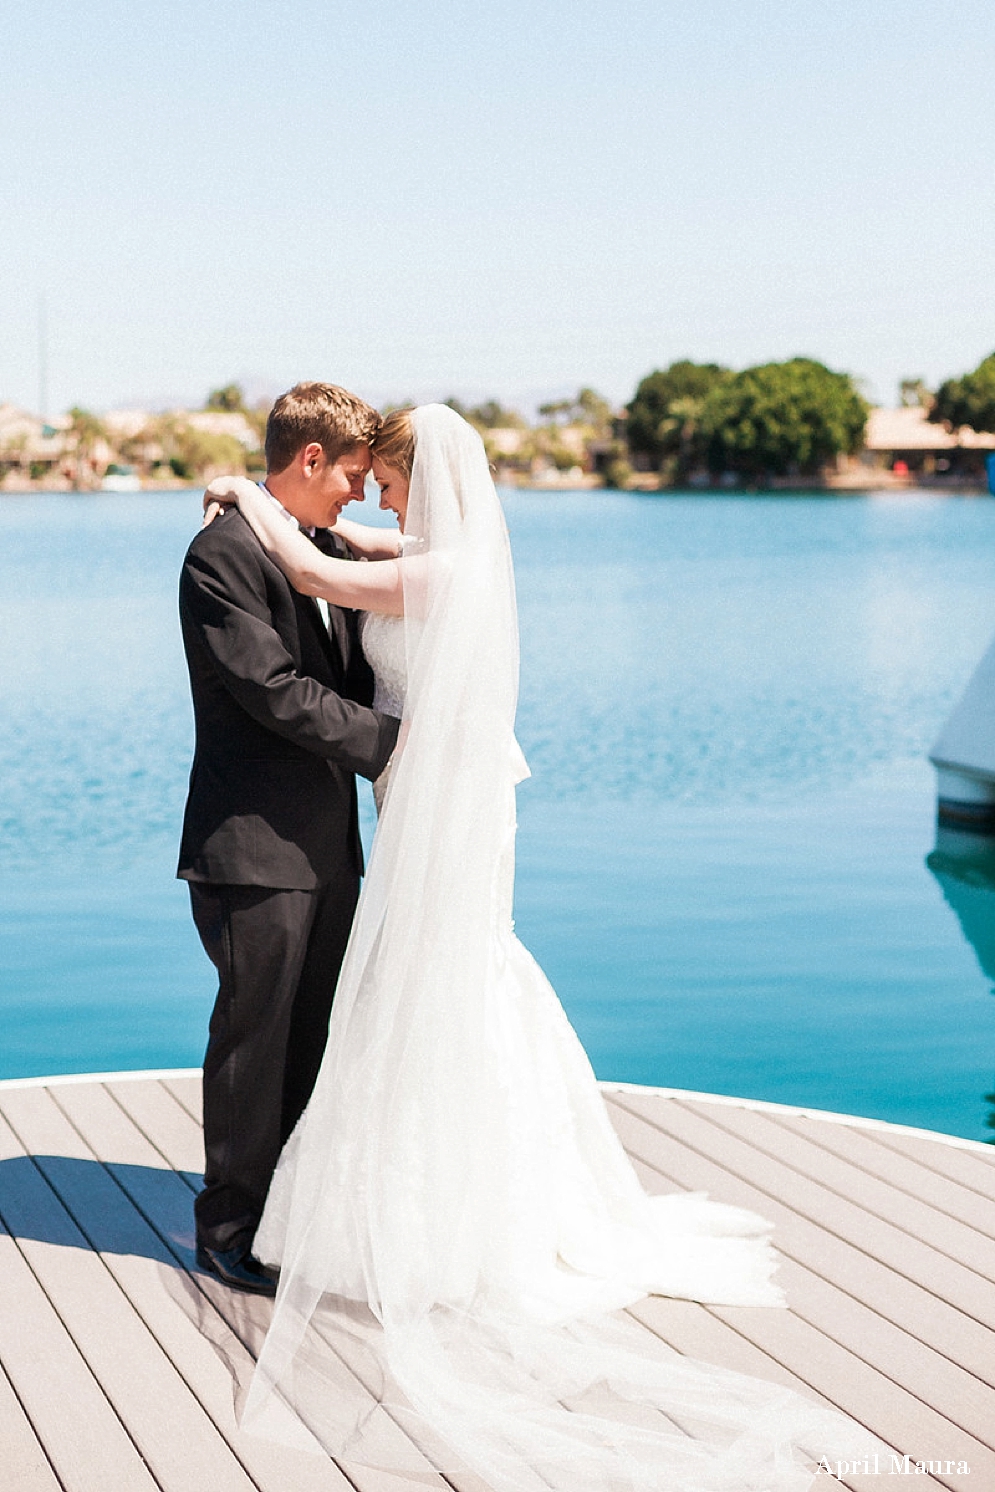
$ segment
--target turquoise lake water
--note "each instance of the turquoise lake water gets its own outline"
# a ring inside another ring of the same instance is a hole
[[[601,1076],[851,1111],[985,1139],[995,1077],[995,851],[936,845],[934,778],[924,754],[995,630],[995,503],[985,499],[653,496],[514,492],[505,495],[518,576],[522,639],[521,740],[534,775],[521,789],[517,929],[551,977]],[[174,604],[178,566],[201,511],[198,493],[0,498],[0,974],[4,1019],[0,1077],[199,1064],[214,988],[190,919],[185,888],[172,878],[193,731]]]

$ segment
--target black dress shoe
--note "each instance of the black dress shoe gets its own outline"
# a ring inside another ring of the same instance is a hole
[[[198,1267],[214,1275],[232,1288],[266,1296],[276,1296],[276,1280],[248,1250],[238,1247],[225,1251],[212,1249],[198,1243],[196,1250],[196,1260]]]

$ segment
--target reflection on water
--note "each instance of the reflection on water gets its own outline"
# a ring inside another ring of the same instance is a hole
[[[965,938],[973,949],[984,977],[995,987],[995,838],[946,827],[938,827],[935,849],[926,857],[926,864],[940,885],[944,898],[955,914]],[[995,1130],[995,1091],[984,1095],[990,1111],[985,1121],[986,1127]],[[989,1141],[995,1144],[995,1135]]]

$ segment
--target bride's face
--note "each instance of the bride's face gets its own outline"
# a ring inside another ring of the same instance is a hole
[[[399,471],[388,466],[374,455],[372,463],[372,469],[374,478],[380,488],[380,508],[385,511],[393,511],[397,518],[399,527],[403,532],[407,509],[409,483],[407,478]]]

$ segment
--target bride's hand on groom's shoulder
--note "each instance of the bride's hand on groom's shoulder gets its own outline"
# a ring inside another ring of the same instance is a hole
[[[228,486],[229,478],[216,478],[206,488],[203,497],[203,511],[202,528],[208,527],[214,520],[232,501]]]
[[[201,528],[207,528],[214,520],[229,504],[223,503],[217,499],[211,498],[205,492],[204,503],[204,511]]]
[[[230,475],[225,475],[214,479],[206,488],[203,499],[204,516],[202,522],[202,528],[209,526],[219,514],[228,507],[237,505],[240,487],[255,486],[248,478]]]

